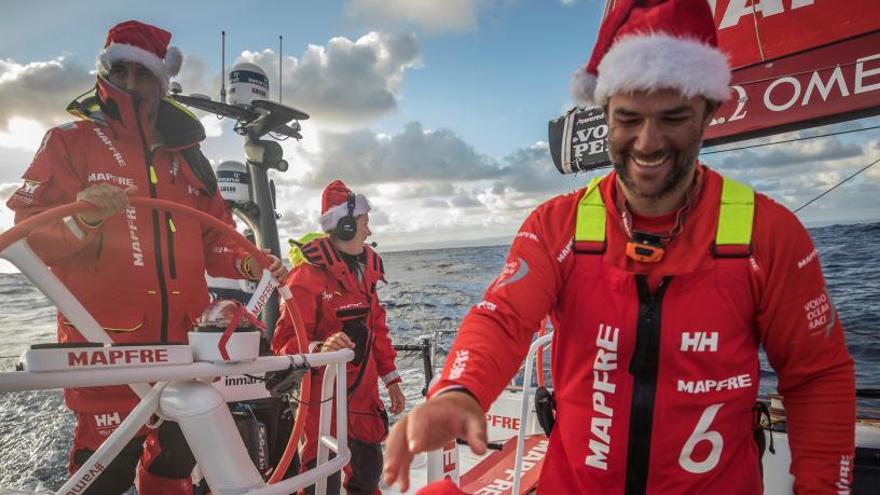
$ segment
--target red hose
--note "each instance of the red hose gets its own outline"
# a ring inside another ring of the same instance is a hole
[[[297,446],[305,426],[307,410],[311,395],[311,380],[312,372],[310,368],[302,377],[298,406],[294,426],[282,456],[268,481],[269,485],[282,480],[289,467],[296,452]],[[297,305],[292,303],[287,305],[292,317],[298,348],[302,352],[308,349],[303,320]]]
[[[544,349],[541,345],[537,351],[536,362],[536,366],[537,370],[536,374],[537,378],[537,384],[540,388],[545,386],[544,367],[544,357],[543,355]],[[546,327],[549,317],[550,316],[546,316],[541,322],[539,330],[539,337],[543,337],[546,333]]]
[[[202,211],[171,201],[140,197],[129,197],[131,206],[165,210],[196,219],[207,225],[230,234],[231,240],[255,258],[262,267],[268,267],[271,263],[267,255],[249,241],[228,224]],[[0,253],[12,244],[51,222],[93,209],[92,204],[79,201],[53,208],[35,215],[0,233]],[[304,428],[308,403],[311,395],[311,369],[304,374],[301,384],[300,400],[293,429],[284,453],[268,483],[277,483],[287,470],[295,452]],[[292,316],[297,343],[300,351],[307,350],[307,341],[303,321],[296,304],[287,304]]]

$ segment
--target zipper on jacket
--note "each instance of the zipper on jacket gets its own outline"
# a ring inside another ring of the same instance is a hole
[[[160,216],[157,208],[152,210],[154,247],[157,273],[160,291],[161,311],[160,342],[167,342],[168,336],[168,326],[169,312],[168,291],[164,273],[162,256]],[[142,146],[145,162],[147,169],[149,191],[151,198],[157,198],[157,177],[152,161],[152,154],[144,134],[143,125],[139,116],[140,100],[136,99],[132,102],[135,109],[135,118]]]
[[[165,212],[165,222],[167,226],[167,247],[169,262],[169,274],[172,279],[176,279],[176,266],[174,246],[174,236],[176,231],[176,227],[174,223],[170,212]]]
[[[647,493],[653,418],[660,347],[661,317],[662,298],[672,276],[663,277],[655,295],[651,294],[645,274],[637,274],[636,280],[639,302],[637,324],[636,345],[629,367],[629,372],[634,378],[631,404],[627,458],[625,494],[630,495],[642,495]]]

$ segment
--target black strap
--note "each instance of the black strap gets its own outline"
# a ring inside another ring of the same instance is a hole
[[[537,388],[535,395],[535,410],[539,424],[547,437],[549,437],[555,424],[556,404],[554,396],[547,388],[542,386]]]
[[[213,198],[217,190],[217,179],[213,169],[209,161],[201,151],[199,146],[196,145],[180,151],[186,162],[193,174],[203,185],[202,190],[207,196]]]

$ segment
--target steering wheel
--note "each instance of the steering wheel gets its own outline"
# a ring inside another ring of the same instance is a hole
[[[143,197],[132,197],[128,199],[132,206],[167,211],[189,217],[225,233],[238,246],[250,254],[264,269],[264,276],[271,275],[265,270],[271,263],[269,257],[231,226],[203,211],[170,201]],[[87,202],[79,201],[46,210],[27,219],[0,234],[0,255],[4,254],[8,248],[23,240],[34,231],[46,225],[95,208]],[[310,369],[301,380],[300,399],[293,429],[285,451],[268,483],[279,482],[287,471],[305,426],[307,406],[311,395]],[[307,350],[307,341],[303,320],[297,306],[292,300],[292,294],[286,286],[280,285],[278,290],[285,302],[289,302],[288,307],[293,320],[299,350]]]

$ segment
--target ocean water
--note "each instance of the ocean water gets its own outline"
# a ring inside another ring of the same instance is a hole
[[[422,336],[443,331],[437,348],[441,355],[448,347],[458,323],[471,305],[480,301],[486,287],[502,269],[507,252],[507,246],[384,253],[389,284],[380,290],[380,296],[387,306],[389,324],[395,343],[418,343]],[[880,238],[880,223],[826,227],[810,230],[819,250],[830,292],[846,329],[848,346],[855,360],[858,387],[880,388],[880,344],[876,304],[880,301],[880,266],[877,262],[876,240]],[[56,490],[66,478],[66,463],[73,423],[57,391],[0,394],[0,487],[34,490]],[[0,369],[10,371],[20,354],[29,344],[54,341],[54,307],[20,275],[0,275]],[[409,407],[419,399],[423,383],[420,356],[401,352],[397,363],[405,382],[404,388]],[[762,363],[762,394],[773,393],[776,378],[764,359]]]

